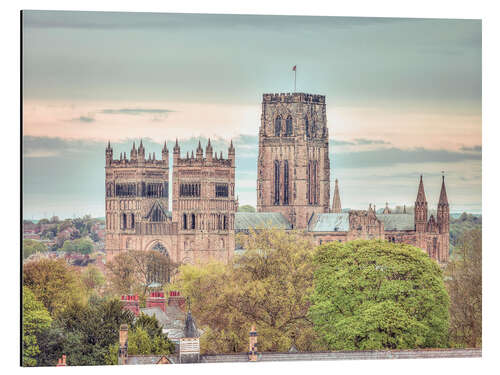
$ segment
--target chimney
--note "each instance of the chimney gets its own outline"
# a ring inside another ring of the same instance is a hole
[[[166,308],[165,307],[165,301],[166,303],[164,292],[160,291],[152,291],[146,300],[146,308],[159,307],[165,312]]]
[[[119,342],[118,363],[119,365],[123,365],[127,364],[128,354],[128,328],[127,324],[123,324],[120,326],[119,337]]]
[[[135,316],[138,316],[140,314],[139,303],[139,298],[137,294],[135,295],[122,295],[121,297],[121,301],[123,305],[122,309],[126,309],[129,310],[134,313]]]
[[[249,357],[249,361],[256,361],[258,360],[257,353],[257,334],[254,323],[253,323],[250,331],[249,334],[249,351],[248,355]]]
[[[64,353],[61,358],[58,359],[58,365],[57,363],[56,367],[62,367],[67,366],[66,361],[66,356]]]
[[[170,291],[169,294],[168,302],[168,306],[176,306],[182,310],[184,311],[185,305],[185,298],[181,295],[179,291]]]

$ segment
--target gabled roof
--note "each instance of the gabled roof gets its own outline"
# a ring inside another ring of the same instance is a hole
[[[384,226],[384,230],[388,231],[395,230],[415,230],[414,218],[414,214],[377,214],[378,219],[383,222]]]
[[[158,207],[167,218],[171,218],[172,217],[172,213],[171,211],[167,211],[160,202],[159,200],[156,200],[152,205],[148,213],[145,218],[148,219],[151,217],[153,211]]]
[[[314,214],[309,223],[308,230],[311,232],[345,232],[349,231],[349,213],[321,213],[317,214]]]
[[[267,213],[260,212],[256,213],[238,212],[235,215],[235,231],[247,231],[250,229],[259,229],[268,228],[272,227],[278,229],[283,229],[288,230],[292,229],[290,223],[286,219],[281,213],[265,212]]]

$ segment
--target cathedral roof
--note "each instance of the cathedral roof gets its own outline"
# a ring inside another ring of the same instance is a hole
[[[414,230],[414,214],[377,214],[378,219],[383,222],[384,226],[384,230],[388,231],[393,230]]]
[[[289,230],[292,229],[290,224],[287,220],[281,213],[263,212],[254,213],[242,212],[237,212],[235,215],[235,231],[247,231],[250,229],[257,229],[268,228],[273,227],[273,228]]]
[[[349,213],[321,213],[317,214],[314,214],[309,223],[308,230],[312,232],[345,232],[349,231]]]

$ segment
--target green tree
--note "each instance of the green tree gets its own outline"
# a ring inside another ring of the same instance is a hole
[[[128,355],[147,355],[151,354],[156,355],[167,355],[175,351],[175,345],[162,332],[162,330],[156,318],[141,314],[137,319],[134,326],[128,331]],[[110,365],[117,364],[117,360],[119,344],[115,343],[108,347],[108,352],[105,357],[105,363]]]
[[[480,347],[482,344],[482,229],[473,229],[463,233],[459,240],[456,247],[452,258],[446,267],[445,274],[447,278],[446,284],[451,298],[450,311],[450,337],[451,341],[454,346],[470,347]]]
[[[37,261],[33,261],[23,265],[23,285],[29,287],[33,292],[38,300],[42,302],[49,312],[53,315],[63,310],[71,301],[80,300],[84,297],[84,295],[80,281],[76,274],[72,272],[64,260],[60,259],[42,259]]]
[[[307,315],[309,305],[307,296],[312,286],[312,262],[313,246],[311,242],[299,234],[272,229],[265,229],[257,232],[251,231],[249,235],[238,236],[238,240],[246,250],[244,255],[236,257],[233,264],[226,265],[215,263],[202,266],[181,265],[178,287],[183,293],[191,298],[193,314],[205,332],[201,339],[202,350],[209,353],[246,351],[248,343],[248,332],[253,322],[259,331],[259,351],[287,351],[293,344],[300,350],[320,350],[311,321]]]
[[[86,238],[79,238],[77,239],[64,241],[64,243],[62,247],[62,251],[64,251],[68,253],[73,253],[88,254],[92,253],[93,249],[93,242],[90,240]]]
[[[105,278],[101,271],[96,266],[90,265],[81,273],[81,280],[84,286],[89,294],[93,292],[99,292],[101,287],[105,284]]]
[[[22,362],[23,366],[37,366],[36,356],[40,353],[36,335],[49,327],[52,320],[49,313],[42,303],[38,301],[32,291],[28,287],[23,287],[22,323],[22,335],[23,345]]]
[[[320,246],[315,254],[314,291],[311,298],[310,316],[318,333],[331,350],[363,350],[444,347],[448,346],[449,308],[449,298],[444,285],[442,273],[437,263],[428,257],[421,249],[406,244],[394,244],[377,240],[359,240],[345,243],[330,243]]]
[[[25,259],[27,258],[31,255],[35,253],[44,253],[48,251],[48,249],[46,245],[38,241],[37,241],[30,239],[24,239],[23,242],[23,248],[22,246],[23,254],[23,258]]]
[[[72,366],[93,365],[102,365],[106,363],[106,357],[109,352],[109,347],[115,344],[118,340],[119,328],[121,324],[126,324],[132,326],[134,318],[133,313],[123,309],[120,301],[116,299],[91,299],[88,304],[73,303],[64,310],[58,317],[58,325],[64,333],[61,348],[61,353],[67,354],[67,363]]]
[[[256,212],[255,208],[253,206],[249,205],[243,205],[238,207],[238,212],[248,212],[252,213]]]

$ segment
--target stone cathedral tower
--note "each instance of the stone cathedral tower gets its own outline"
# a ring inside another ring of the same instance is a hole
[[[330,168],[325,96],[300,93],[283,93],[279,94],[263,94],[261,124],[259,132],[259,145],[257,191],[257,211],[262,212],[279,212],[287,218],[293,228],[300,229],[307,229],[308,222],[314,213],[328,213],[330,198]]]

